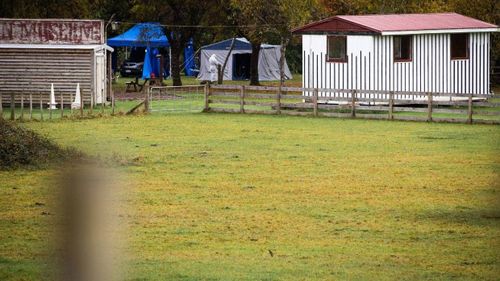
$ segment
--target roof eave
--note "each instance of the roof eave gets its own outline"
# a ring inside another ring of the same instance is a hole
[[[4,49],[8,48],[13,49],[90,49],[97,50],[104,49],[112,53],[114,50],[112,47],[106,44],[80,44],[82,45],[74,44],[59,44],[61,45],[53,44],[0,44],[0,49]]]
[[[304,32],[297,32],[293,34],[296,35],[381,35],[381,33],[373,32],[351,32],[353,31],[348,32],[330,31],[306,31]]]
[[[391,31],[382,31],[381,34],[382,36],[401,35],[408,35],[431,34],[438,34],[465,33],[471,33],[494,32],[500,32],[500,28],[496,27],[492,28],[476,28],[454,29],[446,29],[424,30],[413,30]]]
[[[308,31],[306,30],[310,28],[327,22],[332,21],[336,19],[337,20],[357,26],[371,31],[374,32],[373,34],[380,32],[380,31],[366,25],[365,25],[345,19],[340,16],[334,16],[315,22],[311,23],[299,28],[296,28],[292,30],[292,34],[305,34],[311,32],[316,32],[314,31]],[[334,31],[327,31],[330,32],[336,32]]]
[[[442,34],[465,33],[487,33],[500,32],[500,28],[469,28],[467,29],[447,29],[425,30],[411,30],[393,31],[371,32],[349,32],[327,31],[328,30],[320,31],[310,31],[294,32],[293,35],[380,35],[384,36],[399,35],[409,35],[432,34]]]
[[[321,20],[310,23],[303,26],[292,29],[291,32],[293,34],[300,34],[303,32],[301,31],[311,27],[315,26],[328,21],[331,20],[337,16],[333,16]]]

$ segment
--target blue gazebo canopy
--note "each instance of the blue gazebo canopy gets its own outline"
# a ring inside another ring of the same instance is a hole
[[[153,48],[162,47],[169,47],[168,39],[164,33],[162,28],[159,23],[153,23],[140,23],[135,25],[131,28],[122,34],[107,40],[107,45],[115,47],[155,47]]]

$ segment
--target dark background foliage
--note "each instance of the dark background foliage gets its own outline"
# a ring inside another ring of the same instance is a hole
[[[379,14],[396,13],[455,12],[500,25],[500,1],[496,0],[202,0],[93,0],[0,0],[0,17],[19,18],[95,18],[107,20],[113,15],[116,21],[124,22],[117,31],[108,30],[108,35],[112,36],[121,32],[130,27],[133,22],[150,21],[158,21],[166,25],[196,25],[196,28],[188,28],[166,27],[167,34],[172,34],[170,39],[175,47],[182,48],[186,41],[186,37],[192,36],[195,40],[195,48],[224,39],[245,35],[253,43],[263,42],[281,44],[280,38],[289,37],[291,29],[315,20],[339,14]],[[292,72],[299,73],[301,68],[300,38],[292,38],[287,49],[287,60]],[[499,35],[493,34],[492,51],[493,65],[499,65],[500,45]],[[174,64],[181,60],[182,52],[176,49],[174,53]],[[174,69],[173,74],[176,85],[180,83],[179,69]]]

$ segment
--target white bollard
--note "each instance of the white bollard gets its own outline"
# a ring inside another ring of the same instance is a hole
[[[53,110],[58,108],[56,106],[57,104],[55,100],[55,96],[53,83],[51,83],[51,87],[50,102],[46,104],[50,105],[49,106],[49,109]]]
[[[81,105],[81,95],[79,83],[77,83],[77,87],[76,89],[74,102],[71,104],[71,108],[74,109],[80,109]]]

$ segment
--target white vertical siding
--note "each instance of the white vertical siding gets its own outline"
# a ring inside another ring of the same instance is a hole
[[[450,60],[450,34],[425,34],[413,36],[412,62],[393,62],[393,36],[348,36],[347,44],[348,52],[348,63],[336,63],[326,62],[326,53],[327,35],[303,35],[303,85],[307,88],[353,89],[361,91],[366,90],[453,93],[490,94],[489,71],[490,33],[470,33],[469,44],[469,58],[461,60]],[[325,91],[321,94],[326,95]]]

